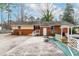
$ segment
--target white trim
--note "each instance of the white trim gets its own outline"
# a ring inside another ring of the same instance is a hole
[[[70,51],[71,55],[74,56],[73,52],[71,51],[70,47],[67,46],[69,51]]]
[[[71,28],[71,36],[72,34],[72,26]]]
[[[61,25],[61,29],[62,28],[70,27],[68,25]]]
[[[73,27],[79,27],[79,25],[74,25],[76,26],[70,26]]]
[[[39,26],[44,28],[45,27],[52,27],[50,26]]]

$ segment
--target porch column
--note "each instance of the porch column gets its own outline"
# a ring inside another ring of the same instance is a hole
[[[72,34],[72,26],[71,28],[71,36]]]
[[[68,38],[68,43],[69,41],[69,27],[67,27],[68,29],[68,34],[67,32]]]
[[[61,40],[62,38],[62,25],[61,27]]]

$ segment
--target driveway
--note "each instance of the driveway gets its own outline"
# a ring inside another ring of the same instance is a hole
[[[0,34],[0,55],[5,56],[63,56],[64,54],[54,43],[50,44],[52,43],[48,43],[44,42],[45,38],[41,36],[36,37],[38,36],[33,37],[35,36],[15,36],[8,34]]]

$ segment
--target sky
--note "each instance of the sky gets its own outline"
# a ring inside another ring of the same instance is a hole
[[[31,16],[35,17],[36,18],[40,17],[38,18],[42,17],[41,11],[45,9],[46,9],[46,5],[48,4],[45,3],[28,3],[24,4],[24,10],[25,8],[24,13],[28,18]],[[49,6],[50,10],[53,9],[53,12],[52,13],[54,17],[54,20],[59,21],[60,20],[59,16],[62,15],[66,6],[66,4],[64,3],[52,3],[54,4],[51,3],[49,4],[50,8]],[[12,5],[10,8],[12,11],[11,15],[10,13],[11,17],[11,20],[15,20],[14,21],[18,19],[16,18],[20,18],[20,5],[19,4],[15,6]],[[73,8],[76,16],[78,16],[79,14],[79,10],[78,12],[79,8],[79,4],[73,3],[72,6],[73,4]],[[4,19],[5,21],[8,19],[7,15],[7,11],[5,11],[2,13],[3,17],[3,21]],[[0,21],[1,23],[1,11],[0,13]]]

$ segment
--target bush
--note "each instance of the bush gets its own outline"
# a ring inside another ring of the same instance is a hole
[[[73,28],[72,33],[75,34],[76,34],[75,28]]]
[[[55,32],[50,32],[51,37],[52,36],[55,36]]]

